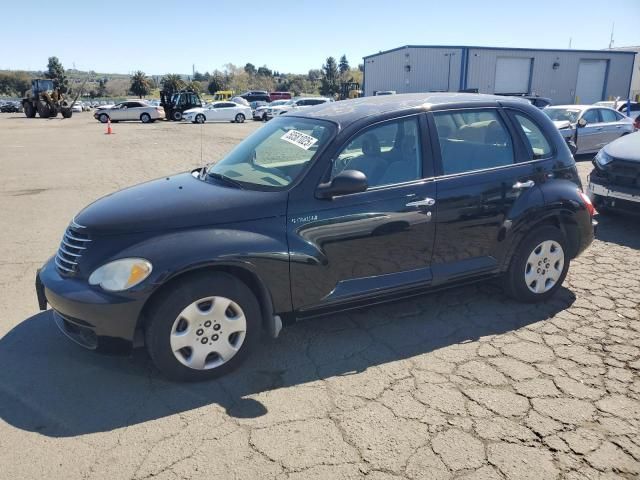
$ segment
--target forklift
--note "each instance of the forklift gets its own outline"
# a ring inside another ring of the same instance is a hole
[[[169,91],[160,91],[160,106],[164,109],[166,118],[170,120],[177,121],[182,120],[183,112],[189,109],[203,106],[203,103],[197,92],[190,90],[181,90],[173,92]]]
[[[342,82],[340,85],[340,100],[352,99],[362,97],[362,91],[358,82],[350,81],[348,82]]]

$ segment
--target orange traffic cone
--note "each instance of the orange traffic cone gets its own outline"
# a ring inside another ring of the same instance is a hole
[[[113,133],[111,124],[110,119],[108,119],[107,124],[107,129],[106,133],[107,135],[111,135]]]

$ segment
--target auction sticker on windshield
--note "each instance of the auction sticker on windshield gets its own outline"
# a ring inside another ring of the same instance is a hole
[[[290,130],[284,134],[281,139],[293,144],[305,150],[307,150],[316,143],[318,139],[299,131],[295,130]]]

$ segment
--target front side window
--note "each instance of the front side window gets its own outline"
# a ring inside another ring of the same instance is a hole
[[[600,123],[601,121],[598,113],[598,109],[590,109],[585,112],[582,117],[588,124],[596,123]]]
[[[277,117],[255,132],[238,145],[223,159],[209,168],[208,172],[223,175],[249,187],[255,186],[260,188],[273,189],[284,188],[293,182],[312,161],[318,152],[333,138],[335,126],[330,122],[292,117]]]
[[[453,174],[514,164],[513,144],[509,133],[496,110],[481,110],[465,111],[460,111],[438,112],[434,113],[435,121],[438,134],[441,153],[443,174]]]
[[[385,123],[371,128],[358,135],[343,149],[334,162],[332,170],[332,178],[344,170],[358,170],[366,175],[369,187],[373,187],[406,182],[422,178],[422,167],[419,128],[417,117]]]
[[[539,127],[530,119],[520,114],[515,114],[515,117],[523,132],[524,133],[533,154],[533,159],[545,158],[552,154],[552,150],[549,143]]]

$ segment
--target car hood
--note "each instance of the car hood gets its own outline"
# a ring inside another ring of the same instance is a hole
[[[617,159],[635,162],[640,162],[640,131],[632,134],[626,135],[610,143],[604,147],[605,153],[614,158]]]
[[[272,192],[248,190],[219,184],[213,179],[210,184],[197,178],[191,173],[188,172],[151,181],[118,191],[99,199],[82,210],[75,218],[75,222],[86,227],[90,234],[104,235],[158,231],[239,222],[275,216],[284,215],[286,210],[286,195],[281,192]]]
[[[554,125],[559,129],[571,128],[571,124],[569,121],[565,120],[563,121],[553,121]]]
[[[194,108],[186,110],[183,113],[183,115],[194,113],[202,113],[205,109],[201,107],[196,107],[198,108]]]

